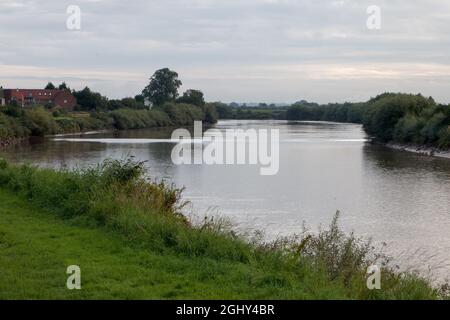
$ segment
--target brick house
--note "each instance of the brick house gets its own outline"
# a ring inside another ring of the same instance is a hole
[[[70,91],[66,90],[62,90],[32,89],[3,89],[4,103],[9,104],[15,101],[22,107],[37,105],[57,107],[61,107],[68,110],[73,110],[77,103],[77,101]]]

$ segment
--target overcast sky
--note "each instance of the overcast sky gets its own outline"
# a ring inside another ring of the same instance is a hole
[[[41,88],[49,81],[58,82],[65,81],[73,88],[79,89],[86,85],[112,98],[135,95],[140,92],[156,69],[168,67],[178,72],[184,89],[193,88],[203,90],[208,101],[271,102],[291,102],[303,99],[320,102],[362,101],[385,91],[421,93],[435,97],[438,102],[450,103],[450,1],[446,0],[226,0],[44,0],[0,0],[0,86],[14,88],[18,87]],[[365,24],[369,16],[366,11],[369,5],[378,5],[381,9],[381,30],[369,30]],[[81,31],[67,30],[68,5],[78,5],[81,10]]]

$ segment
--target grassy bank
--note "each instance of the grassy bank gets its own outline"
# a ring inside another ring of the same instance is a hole
[[[57,134],[74,133],[97,130],[113,129],[118,130],[152,128],[156,127],[179,126],[191,125],[196,120],[212,123],[216,122],[216,116],[214,108],[208,105],[204,107],[200,107],[193,105],[178,103],[165,103],[164,105],[156,107],[150,110],[128,109],[124,108],[110,111],[92,112],[77,112],[69,113],[58,110],[52,112],[44,107],[23,108],[15,106],[0,107],[0,145],[5,144],[9,141],[15,141],[26,138],[30,136],[40,136]]]
[[[182,206],[181,191],[173,186],[145,179],[143,165],[130,159],[126,161],[108,161],[96,167],[73,171],[56,171],[25,166],[17,167],[0,161],[0,265],[1,271],[0,298],[225,298],[345,299],[435,299],[440,295],[424,280],[412,275],[400,275],[385,265],[382,270],[382,290],[370,290],[366,288],[366,268],[376,261],[383,264],[384,258],[376,254],[369,244],[350,235],[342,234],[335,219],[328,230],[315,234],[307,234],[270,243],[263,243],[257,239],[237,235],[221,220],[206,219],[201,225],[194,225],[180,213]],[[71,264],[81,265],[83,290],[74,292],[65,289],[65,268]]]

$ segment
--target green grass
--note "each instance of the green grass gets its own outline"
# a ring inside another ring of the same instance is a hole
[[[187,299],[242,298],[334,298],[342,295],[339,289],[323,282],[320,286],[306,277],[299,283],[290,283],[289,278],[279,274],[274,270],[269,271],[254,265],[158,253],[132,246],[124,239],[103,229],[82,227],[61,220],[46,212],[36,209],[8,191],[0,190],[0,299],[114,299],[118,298],[131,299],[163,299],[183,298]],[[81,267],[82,290],[67,290],[66,285],[66,267],[73,264]]]
[[[149,181],[142,178],[142,164],[131,161],[108,161],[99,167],[75,171],[56,171],[25,166],[17,167],[0,160],[0,299],[262,299],[436,299],[440,296],[426,281],[414,275],[401,275],[386,267],[382,271],[382,290],[369,291],[366,287],[366,267],[373,262],[371,247],[350,235],[345,235],[338,229],[336,217],[328,231],[295,239],[282,239],[273,243],[250,242],[226,228],[222,222],[207,220],[200,226],[195,226],[179,213],[181,191],[166,184]],[[82,290],[66,290],[66,267],[73,264],[81,267]]]

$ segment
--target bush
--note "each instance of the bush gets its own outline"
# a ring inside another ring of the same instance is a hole
[[[0,109],[3,113],[9,116],[17,118],[21,117],[23,114],[23,108],[16,104],[11,104],[6,106],[2,109]]]
[[[27,128],[23,126],[19,119],[7,116],[0,112],[0,139],[19,138],[25,137],[29,134],[29,130]]]
[[[201,108],[193,105],[185,104],[165,103],[162,107],[162,111],[164,111],[169,117],[171,121],[174,125],[192,125],[194,121],[201,121],[205,118],[203,112]]]
[[[171,122],[168,116],[158,111],[148,110],[122,109],[113,111],[108,114],[113,120],[113,126],[119,130],[132,129],[138,129],[154,127],[165,126],[171,124]]]
[[[50,134],[54,134],[58,133],[59,129],[57,124],[55,120],[51,114],[43,108],[39,107],[40,108],[34,108],[24,111],[24,124],[30,131],[33,136],[42,136]]]

